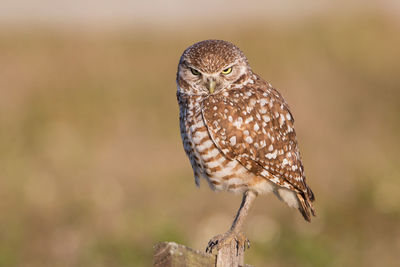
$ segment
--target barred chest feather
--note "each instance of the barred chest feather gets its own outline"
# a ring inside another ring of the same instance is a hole
[[[202,96],[182,96],[178,94],[178,98],[180,109],[180,128],[184,149],[189,159],[193,169],[196,185],[200,185],[200,179],[204,178],[212,189],[216,191],[222,191],[224,190],[236,193],[242,193],[251,188],[259,193],[264,193],[271,192],[276,186],[272,183],[263,177],[258,176],[250,172],[241,164],[236,160],[227,159],[224,154],[217,148],[212,139],[205,124],[202,112]]]

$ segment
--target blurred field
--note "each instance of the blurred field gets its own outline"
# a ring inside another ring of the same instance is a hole
[[[152,245],[159,241],[176,241],[198,249],[204,249],[209,237],[227,230],[242,198],[227,193],[213,194],[204,182],[199,190],[195,188],[192,172],[182,148],[178,127],[178,108],[175,95],[175,74],[179,56],[185,48],[196,41],[212,38],[226,39],[235,43],[246,53],[254,70],[280,90],[292,108],[308,181],[316,194],[317,218],[310,224],[305,223],[297,211],[291,210],[272,196],[259,197],[248,219],[246,231],[253,244],[246,257],[247,263],[257,266],[396,266],[400,261],[400,141],[400,26],[384,16],[360,15],[327,19],[320,18],[290,26],[249,25],[227,31],[206,29],[172,33],[134,30],[120,30],[100,32],[40,30],[36,29],[0,29],[0,266],[150,266],[152,262]]]

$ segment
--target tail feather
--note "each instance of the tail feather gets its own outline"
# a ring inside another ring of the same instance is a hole
[[[307,192],[307,194],[309,198],[311,201],[311,202],[315,201],[315,197],[313,192],[310,187],[306,184]]]
[[[311,190],[310,188],[306,193],[300,192],[302,193],[297,193],[297,196],[300,204],[299,206],[299,210],[303,216],[306,221],[310,222],[311,220],[311,215],[316,216],[316,213],[314,208],[312,202],[315,198],[314,199],[314,195]]]

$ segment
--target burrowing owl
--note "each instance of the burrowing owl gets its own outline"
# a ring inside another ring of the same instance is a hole
[[[278,91],[252,71],[244,54],[234,44],[220,40],[206,40],[195,44],[186,49],[180,59],[177,74],[177,96],[180,108],[180,126],[184,149],[192,165],[196,184],[199,185],[200,178],[204,178],[213,190],[219,191],[224,190],[237,193],[243,193],[243,202],[228,233],[212,238],[206,250],[211,251],[215,245],[218,249],[233,238],[244,241],[241,231],[244,220],[253,201],[257,195],[272,192],[280,199],[292,207],[298,208],[305,220],[309,221],[315,213],[312,203],[315,195],[307,184],[295,134],[293,116],[286,101]]]

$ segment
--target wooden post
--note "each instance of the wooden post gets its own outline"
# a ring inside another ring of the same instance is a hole
[[[173,242],[161,242],[154,245],[154,266],[159,267],[209,267],[239,267],[237,266],[252,267],[248,265],[243,265],[244,250],[238,251],[236,241],[233,241],[231,245],[220,249],[217,254],[218,255],[209,254],[192,249],[183,245],[177,244]]]
[[[229,246],[222,247],[217,253],[216,267],[224,267],[228,266],[231,267],[244,266],[244,247],[239,247],[236,240],[232,240],[232,241]]]
[[[154,247],[155,251],[154,256],[154,267],[183,267],[187,266],[194,267],[202,267],[200,266],[209,267],[214,267],[216,259],[214,255],[204,253],[173,242],[159,242]]]

